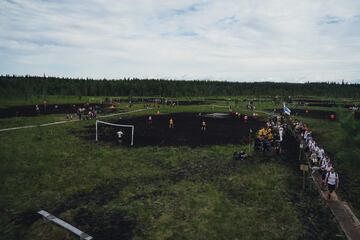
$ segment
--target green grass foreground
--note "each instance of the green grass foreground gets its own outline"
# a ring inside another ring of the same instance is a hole
[[[78,137],[77,132],[94,121],[84,121],[69,124],[0,133],[0,210],[0,231],[4,239],[26,239],[43,240],[78,239],[76,237],[55,225],[46,223],[36,215],[37,210],[44,209],[69,222],[97,239],[301,239],[334,239],[338,230],[325,206],[314,191],[305,196],[300,194],[301,178],[298,174],[297,167],[286,163],[283,158],[271,160],[255,155],[244,162],[235,162],[231,159],[233,152],[248,147],[229,145],[198,148],[180,147],[171,147],[161,148],[155,147],[129,148],[88,141]],[[193,108],[183,107],[184,112]],[[164,109],[165,112],[175,111],[171,109]]]

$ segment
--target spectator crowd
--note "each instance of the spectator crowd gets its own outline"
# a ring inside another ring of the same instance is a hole
[[[328,199],[331,199],[334,191],[338,188],[339,183],[339,179],[338,175],[335,171],[333,162],[330,157],[326,152],[324,148],[319,145],[315,140],[311,131],[308,126],[304,123],[300,121],[294,121],[294,129],[297,134],[302,138],[304,144],[304,148],[305,152],[309,155],[312,172],[312,174],[319,174],[321,177],[321,186],[323,190],[328,190]]]

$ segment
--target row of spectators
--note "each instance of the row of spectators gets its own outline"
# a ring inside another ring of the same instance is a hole
[[[77,113],[79,120],[94,119],[97,117],[97,112],[98,110],[95,105],[95,107],[87,106],[89,107],[81,107],[77,109]]]
[[[53,107],[52,112],[55,113],[65,113],[65,118],[69,120],[73,119],[73,114],[75,114],[78,116],[79,120],[92,119],[96,118],[97,114],[101,109],[101,107],[97,105],[93,106],[92,106],[87,103],[80,107],[75,106],[77,105],[68,106],[60,105],[62,106],[56,105],[51,106]],[[40,115],[41,113],[39,105],[35,105],[35,110],[37,115]],[[46,106],[48,106],[44,104],[43,108],[45,113],[46,111]],[[116,107],[112,106],[108,109],[112,110],[111,107],[115,108]]]
[[[304,142],[305,147],[305,151],[309,153],[312,172],[312,174],[318,173],[321,175],[322,183],[322,187],[325,189],[327,185],[328,193],[328,198],[331,199],[333,193],[338,187],[339,183],[339,179],[338,175],[335,171],[333,164],[333,161],[331,161],[330,156],[326,153],[325,149],[318,145],[313,136],[311,131],[306,124],[300,121],[295,121],[294,126],[295,132],[299,134],[302,138]]]
[[[282,117],[278,116],[274,116],[266,122],[266,126],[257,131],[255,141],[255,149],[264,153],[265,154],[274,153],[278,155],[281,153],[281,144],[283,140],[284,136],[285,130],[287,126]]]

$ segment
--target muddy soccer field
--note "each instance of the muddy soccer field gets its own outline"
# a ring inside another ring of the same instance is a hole
[[[114,123],[134,126],[134,147],[145,146],[189,146],[193,147],[210,145],[233,144],[246,144],[249,140],[249,136],[253,137],[255,131],[263,126],[265,122],[249,116],[248,120],[244,120],[244,115],[238,116],[232,113],[175,113],[169,114],[152,115],[152,122],[149,121],[147,116],[120,119]],[[116,127],[104,125],[99,125],[98,136],[100,142],[105,142],[114,144],[118,144],[116,132],[120,130],[124,132],[123,141],[122,145],[126,146],[130,145],[131,139],[131,128]],[[95,126],[88,128],[85,134],[88,139],[95,140]],[[174,122],[174,127],[169,129],[169,121],[171,117]],[[202,132],[201,127],[203,121],[206,121],[206,130]]]

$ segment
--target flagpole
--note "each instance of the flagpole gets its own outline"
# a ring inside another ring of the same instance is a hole
[[[287,107],[286,106],[285,102],[283,102],[283,113],[290,116],[291,114],[291,110]]]

